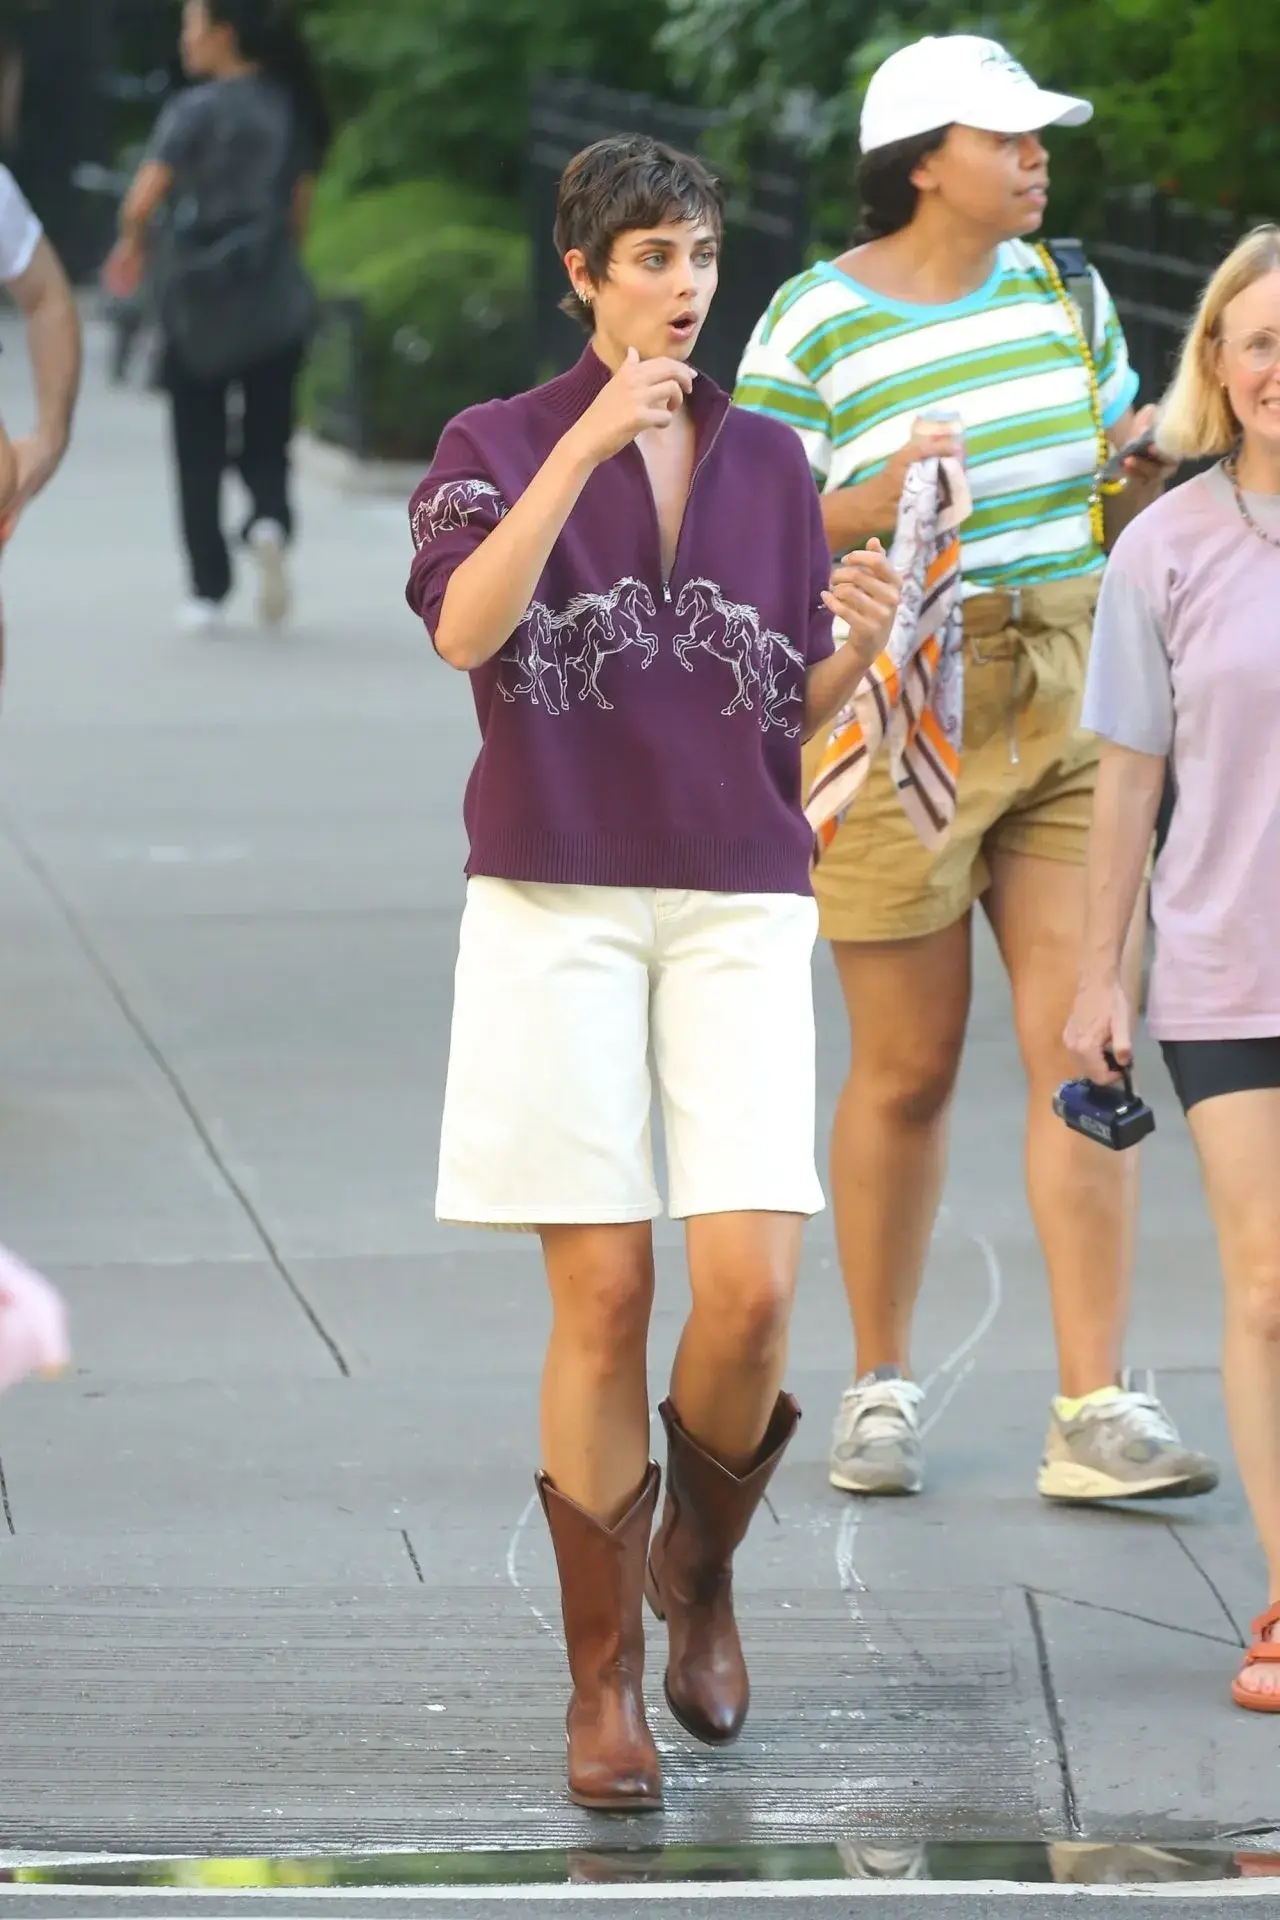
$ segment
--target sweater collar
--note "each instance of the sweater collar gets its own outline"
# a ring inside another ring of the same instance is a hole
[[[611,371],[589,342],[577,363],[565,373],[552,380],[541,390],[547,403],[567,428],[581,416],[612,378]],[[721,415],[729,404],[729,396],[703,372],[698,372],[690,399],[690,410],[701,435],[706,422]]]

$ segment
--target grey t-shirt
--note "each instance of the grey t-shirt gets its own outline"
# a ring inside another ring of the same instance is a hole
[[[1164,1039],[1280,1037],[1280,669],[1280,551],[1247,525],[1222,468],[1215,468],[1168,493],[1124,530],[1108,565],[1097,613],[1082,713],[1083,727],[1132,751],[1170,758],[1179,797],[1152,884],[1157,946],[1149,1009],[1151,1031]],[[1256,524],[1280,541],[1280,497],[1248,494],[1245,503]]]
[[[170,202],[175,219],[182,220],[184,206],[192,209],[201,226],[218,227],[256,213],[272,204],[286,216],[299,176],[316,171],[318,159],[297,120],[286,89],[264,76],[251,75],[199,85],[177,95],[160,114],[148,151],[148,158],[172,168],[174,179]]]

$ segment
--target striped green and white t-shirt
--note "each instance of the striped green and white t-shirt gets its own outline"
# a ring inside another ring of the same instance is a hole
[[[819,485],[825,493],[869,479],[907,442],[915,417],[937,407],[961,416],[974,509],[962,531],[962,560],[968,592],[1055,580],[1099,570],[1105,560],[1091,533],[1088,504],[1099,455],[1081,343],[1032,246],[1013,240],[1000,247],[990,281],[972,296],[948,305],[909,305],[862,287],[832,263],[820,263],[783,285],[759,323],[742,359],[736,401],[792,425],[800,434]],[[1095,271],[1095,362],[1106,425],[1114,425],[1132,404],[1138,385],[1111,297]]]

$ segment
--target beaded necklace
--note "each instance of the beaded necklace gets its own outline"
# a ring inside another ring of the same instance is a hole
[[[1255,519],[1249,509],[1239,480],[1238,471],[1239,454],[1238,450],[1231,453],[1223,462],[1223,469],[1232,487],[1237,507],[1242,518],[1251,531],[1272,547],[1280,548],[1280,538],[1262,527]]]
[[[1066,287],[1049,247],[1037,243],[1035,250],[1054,294],[1067,314],[1087,374],[1090,410],[1097,444],[1097,461],[1089,499],[1089,515],[1092,534],[1098,548],[1104,547],[1106,537],[1104,499],[1124,491],[1125,480],[1103,481],[1102,472],[1113,452],[1104,419],[1102,402],[1092,346],[1086,338],[1077,307]]]

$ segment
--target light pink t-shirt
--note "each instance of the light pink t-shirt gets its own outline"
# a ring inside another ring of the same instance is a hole
[[[1178,799],[1152,884],[1156,951],[1149,1005],[1149,1026],[1155,1037],[1176,1040],[1280,1037],[1280,546],[1272,546],[1245,523],[1222,468],[1215,468],[1168,493],[1124,530],[1108,565],[1098,610],[1082,716],[1082,726],[1126,748],[1171,758]],[[1280,542],[1280,496],[1247,494],[1246,503],[1255,521]]]

